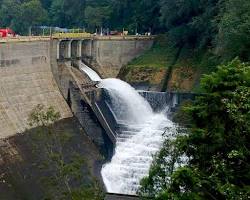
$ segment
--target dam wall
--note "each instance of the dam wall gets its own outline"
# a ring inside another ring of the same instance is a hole
[[[0,43],[0,128],[1,126],[0,134],[0,138],[5,138],[25,131],[28,127],[28,118],[29,114],[34,107],[39,104],[43,104],[46,106],[52,106],[61,113],[61,118],[65,118],[72,117],[71,112],[60,92],[51,70],[50,61],[50,41],[34,41],[32,42],[26,42],[4,43]]]
[[[28,116],[32,109],[39,104],[43,104],[46,106],[52,106],[61,113],[61,119],[53,125],[53,130],[59,133],[67,134],[67,141],[64,145],[62,154],[68,162],[77,152],[84,161],[82,168],[83,179],[79,182],[77,181],[71,182],[73,188],[83,183],[90,184],[97,180],[102,184],[100,171],[103,160],[99,150],[86,134],[85,129],[79,124],[79,120],[74,117],[66,98],[62,94],[68,95],[69,82],[72,78],[68,71],[68,67],[63,65],[58,66],[56,59],[52,57],[56,52],[51,44],[52,41],[29,41],[25,42],[0,43],[0,199],[12,200],[21,199],[45,199],[51,190],[56,192],[59,186],[62,194],[63,187],[58,183],[48,189],[48,182],[41,183],[41,180],[47,177],[52,177],[55,170],[51,171],[49,167],[41,167],[48,162],[46,149],[43,144],[46,142],[46,138],[41,138],[39,134],[41,129],[37,128],[29,129],[28,122]],[[75,70],[81,74],[76,68]],[[60,173],[59,170],[55,173]]]
[[[67,71],[62,65],[66,62],[72,62],[77,69],[78,62],[81,61],[89,66],[95,70],[102,78],[106,78],[117,77],[121,67],[127,64],[132,60],[145,52],[145,51],[150,49],[153,44],[154,39],[151,37],[141,37],[108,37],[102,36],[104,37],[98,37],[83,39],[55,39],[50,42],[50,60],[54,77],[57,82],[60,89],[65,97],[68,80],[68,76]],[[85,80],[89,81],[87,76]]]
[[[121,39],[101,39],[101,38],[97,40],[84,40],[82,44],[82,58],[84,62],[85,62],[101,75],[103,79],[104,78],[117,77],[121,67],[129,63],[133,59],[139,56],[144,52],[152,47],[153,43],[153,38],[145,39]]]
[[[125,38],[105,39],[100,38],[90,39],[78,39],[45,40],[4,42],[0,43],[0,128],[0,138],[7,138],[18,133],[22,133],[29,128],[28,123],[28,117],[33,108],[39,104],[43,104],[47,107],[52,106],[61,113],[61,119],[65,118],[69,118],[75,115],[78,119],[85,131],[96,144],[103,149],[107,149],[105,144],[111,145],[106,136],[110,127],[105,127],[105,119],[94,118],[93,107],[92,110],[87,106],[90,102],[86,102],[86,99],[82,98],[83,92],[77,91],[80,87],[84,93],[89,90],[84,86],[91,84],[91,80],[78,69],[77,63],[82,61],[88,62],[104,77],[115,77],[118,73],[121,67],[126,64],[131,60],[141,54],[152,46],[153,42],[152,38],[146,39]],[[110,156],[113,152],[107,152]],[[78,86],[76,83],[77,78]],[[99,104],[103,103],[99,101]]]
[[[184,92],[164,92],[144,91],[139,91],[139,94],[147,100],[155,112],[159,112],[165,110],[166,112],[168,111],[172,112],[176,110],[176,108],[180,106],[183,102],[191,100],[192,101],[196,99],[194,98],[198,95],[194,93]]]
[[[73,114],[78,120],[85,132],[91,140],[92,142],[96,144],[105,159],[110,159],[113,154],[113,143],[110,139],[109,134],[109,130],[105,125],[105,119],[100,116],[102,116],[92,99],[98,99],[96,98],[92,98],[87,94],[89,93],[97,97],[99,96],[96,92],[97,88],[95,87],[93,82],[89,79],[87,75],[81,72],[74,66],[73,62],[66,61],[64,62],[57,62],[56,68],[58,79],[58,84],[61,91],[69,107]]]
[[[104,153],[106,158],[110,158],[113,154],[112,150],[114,141],[111,140],[114,139],[112,132],[118,127],[112,127],[112,123],[110,123],[110,117],[101,117],[102,115],[103,109],[107,107],[105,102],[98,101],[96,105],[92,102],[86,102],[86,99],[83,94],[88,92],[88,85],[92,85],[92,82],[87,75],[79,71],[79,67],[82,60],[96,70],[103,77],[116,77],[122,65],[126,64],[131,60],[145,51],[150,48],[153,43],[153,39],[143,39],[137,40],[129,38],[129,39],[99,39],[71,40],[55,40],[51,41],[50,54],[52,72],[63,96],[69,105],[74,115],[76,116],[86,132],[94,143],[100,147]],[[79,43],[81,47],[79,52]],[[102,110],[98,109],[102,106]],[[105,111],[109,111],[108,107]],[[109,119],[109,123],[105,121]],[[69,51],[70,48],[71,54]]]
[[[95,105],[90,105],[84,101],[80,93],[80,90],[73,84],[71,84],[70,95],[72,103],[72,107],[71,108],[74,113],[74,114],[78,119],[84,130],[91,140],[98,146],[101,153],[107,161],[112,159],[114,147],[114,143],[110,137],[109,133],[106,128],[103,124],[104,123],[102,118],[101,118],[97,116],[103,113],[97,112],[96,107],[94,109],[93,106]],[[92,94],[95,93],[94,91]]]

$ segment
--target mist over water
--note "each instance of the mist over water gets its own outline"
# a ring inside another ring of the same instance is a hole
[[[132,87],[127,83],[118,79],[111,78],[109,79],[101,79],[100,77],[98,87],[104,88],[108,91],[111,98],[111,104],[110,106],[116,118],[120,128],[120,133],[117,137],[117,139],[114,156],[112,158],[111,162],[104,165],[101,172],[107,191],[112,193],[135,194],[139,187],[139,183],[142,178],[148,175],[151,163],[156,152],[160,150],[163,142],[163,135],[167,127],[170,128],[175,126],[163,113],[154,113],[148,102]],[[91,69],[86,66],[81,69],[86,72],[92,80],[97,80],[96,73]]]

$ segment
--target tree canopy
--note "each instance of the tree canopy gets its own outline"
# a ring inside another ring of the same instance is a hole
[[[20,34],[27,34],[30,26],[55,26],[65,28],[84,28],[88,31],[93,32],[101,27],[120,31],[124,29],[128,30],[130,34],[150,32],[154,34],[167,33],[168,37],[174,46],[189,49],[213,49],[215,53],[226,61],[228,61],[238,56],[245,61],[249,61],[250,56],[248,51],[250,38],[250,22],[249,18],[250,14],[250,4],[248,0],[228,0],[224,1],[220,0],[142,0],[27,0],[23,1],[15,0],[0,0],[1,27],[10,27]]]
[[[250,62],[250,0],[245,0],[0,0],[0,27],[10,27],[19,34],[27,34],[30,26],[56,26],[64,28],[86,28],[90,33],[102,27],[120,31],[124,28],[132,34],[150,32],[154,34],[166,34],[173,48],[178,49],[190,50],[194,52],[203,51],[211,53],[223,63],[215,72],[204,77],[201,81],[201,85],[204,95],[200,96],[193,104],[185,109],[190,115],[191,124],[187,134],[180,136],[175,140],[166,139],[163,148],[155,158],[148,177],[143,179],[140,194],[144,196],[152,196],[158,199],[245,199],[249,198],[250,166],[249,167],[250,149],[249,143],[250,123],[250,65],[246,62]],[[184,164],[182,158],[187,158]]]
[[[190,114],[191,124],[187,134],[179,136],[174,140],[167,139],[162,150],[158,154],[152,166],[148,177],[143,179],[140,194],[145,197],[152,196],[156,199],[247,199],[250,194],[250,176],[249,172],[250,166],[250,145],[249,147],[250,131],[250,65],[242,63],[236,59],[226,65],[219,66],[217,71],[204,77],[201,82],[202,87],[204,94],[198,98],[192,105],[187,106],[185,110]],[[186,162],[179,162],[185,158]]]

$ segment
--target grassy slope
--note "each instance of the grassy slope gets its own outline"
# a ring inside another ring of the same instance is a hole
[[[172,73],[168,84],[168,89],[184,91],[188,91],[199,92],[199,81],[203,74],[207,74],[210,73],[215,70],[217,65],[219,64],[218,59],[215,58],[212,53],[207,50],[206,51],[202,50],[191,50],[183,48],[181,52],[173,67]]]
[[[130,62],[127,66],[122,69],[120,74],[119,77],[130,83],[148,83],[152,85],[159,85],[159,89],[161,87],[162,83],[167,72],[168,67],[170,66],[173,61],[175,53],[174,49],[170,48],[170,44],[169,46],[165,36],[159,36],[156,40],[152,48],[144,53],[144,54],[136,58]]]
[[[171,63],[173,59],[174,55],[174,49],[169,47],[171,46],[167,44],[169,43],[168,42],[164,36],[159,36],[156,40],[156,41],[152,48],[144,53],[143,55],[138,57],[131,61],[128,65],[128,67],[141,67],[146,68],[148,67],[157,69],[161,68],[165,68],[169,66]]]
[[[147,51],[141,56],[133,60],[122,70],[121,74],[121,78],[131,83],[146,82],[151,84],[162,85],[164,78],[168,77],[168,90],[193,91],[199,91],[199,81],[202,74],[209,73],[214,70],[218,62],[209,51],[193,51],[183,48],[178,58],[176,60],[177,50],[178,49],[171,47],[165,36],[161,35],[156,39],[155,43],[151,49]],[[167,77],[168,69],[170,69],[171,73]]]

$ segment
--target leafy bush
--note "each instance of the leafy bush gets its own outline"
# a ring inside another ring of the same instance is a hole
[[[197,98],[195,102],[186,108],[192,120],[192,126],[189,130],[187,135],[179,136],[170,144],[166,142],[163,149],[175,149],[175,154],[170,159],[175,160],[184,155],[188,157],[187,165],[178,167],[171,172],[167,180],[165,174],[160,172],[169,172],[170,165],[160,158],[166,158],[170,155],[168,151],[161,150],[152,166],[149,176],[142,180],[140,192],[142,196],[152,196],[156,199],[245,199],[249,198],[250,192],[250,164],[249,160],[250,156],[250,147],[249,143],[250,135],[250,64],[241,63],[237,58],[226,65],[219,66],[217,71],[205,76],[201,82],[201,86],[205,94]],[[158,186],[158,181],[160,178],[163,182]],[[159,169],[156,174],[154,169]]]

